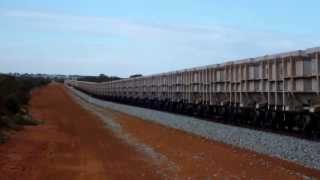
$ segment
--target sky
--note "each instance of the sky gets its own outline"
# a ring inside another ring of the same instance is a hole
[[[320,46],[319,0],[310,0],[306,1],[296,0],[263,0],[259,1],[247,0],[163,0],[159,1],[143,0],[119,0],[115,1],[103,0],[56,0],[52,1],[34,0],[0,0],[0,72],[67,74],[94,75],[102,74],[124,77],[137,73],[147,75],[199,66],[222,63],[228,61]]]

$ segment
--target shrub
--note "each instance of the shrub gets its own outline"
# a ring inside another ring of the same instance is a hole
[[[42,122],[33,119],[30,115],[26,115],[18,114],[14,116],[14,122],[19,125],[38,125]]]
[[[4,105],[5,103],[6,110],[13,114],[14,114],[18,113],[20,109],[21,103],[18,96],[15,94],[11,94],[13,95],[8,95],[10,96],[6,97],[5,101]]]
[[[1,117],[1,126],[9,129],[15,130],[17,131],[22,129],[21,125],[17,124],[14,119],[13,117],[6,116],[2,116],[4,117]]]
[[[30,99],[30,93],[32,89],[41,86],[45,85],[49,83],[49,79],[39,78],[35,78],[27,76],[21,77],[16,77],[5,75],[0,75],[0,143],[4,143],[7,138],[5,134],[3,134],[2,130],[7,129],[18,130],[22,129],[23,125],[37,125],[43,122],[34,120],[29,114],[28,116],[28,111],[23,109],[23,105],[27,105]]]
[[[0,144],[4,144],[6,142],[8,138],[5,134],[0,131]]]

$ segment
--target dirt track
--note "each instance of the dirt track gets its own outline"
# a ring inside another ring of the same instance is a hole
[[[109,116],[122,126],[124,133],[137,140],[143,148],[149,147],[153,153],[166,158],[160,163],[154,161],[158,160],[136,146],[120,137],[105,126],[103,122],[94,114],[84,109],[70,97],[62,85],[53,84],[34,92],[31,104],[31,110],[34,117],[47,121],[44,125],[33,127],[28,127],[14,134],[9,142],[0,146],[0,180],[20,179],[27,180],[87,179],[163,179],[167,178],[184,179],[188,178],[197,179],[206,179],[210,177],[214,179],[263,179],[301,179],[305,176],[320,178],[320,172],[302,167],[288,162],[237,149],[226,145],[210,141],[179,131],[148,122],[123,114],[95,107],[90,107],[95,111],[107,117]]]

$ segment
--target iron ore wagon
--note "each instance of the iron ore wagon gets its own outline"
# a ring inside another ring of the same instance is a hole
[[[119,80],[110,82],[100,83],[96,83],[71,80],[66,81],[67,84],[92,96],[110,101],[179,113],[204,117],[223,117],[223,122],[241,125],[248,125],[256,127],[302,132],[309,135],[319,135],[320,127],[320,64],[319,60],[320,48],[313,48],[302,50],[253,58],[206,66],[153,75]]]

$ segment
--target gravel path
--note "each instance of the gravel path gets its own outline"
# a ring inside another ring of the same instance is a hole
[[[218,123],[201,120],[196,118],[148,109],[138,107],[119,104],[105,101],[90,97],[86,94],[72,88],[70,88],[74,93],[83,99],[91,103],[99,106],[108,108],[142,118],[142,119],[155,122],[174,128],[186,131],[210,139],[232,145],[242,148],[252,150],[264,154],[295,162],[302,165],[320,170],[320,143],[276,134],[248,129],[239,127],[235,127]]]

